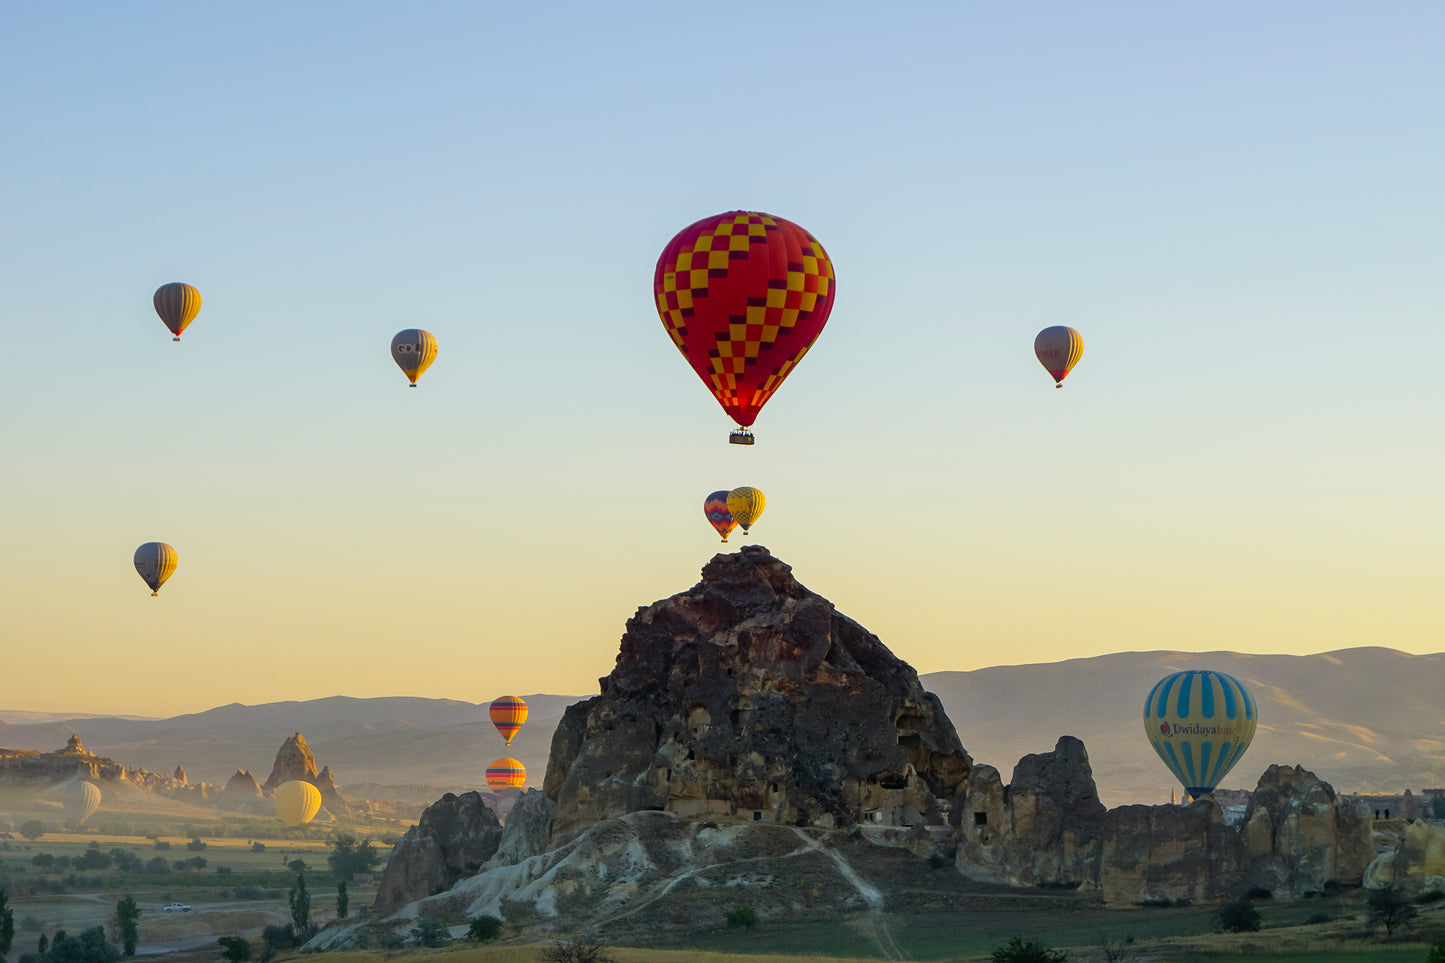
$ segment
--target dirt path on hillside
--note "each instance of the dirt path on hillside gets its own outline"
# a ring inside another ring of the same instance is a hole
[[[864,880],[839,852],[830,848],[824,848],[819,840],[815,840],[799,828],[792,829],[809,849],[822,853],[832,859],[841,874],[855,889],[863,899],[867,907],[865,920],[868,934],[886,959],[898,961],[904,960],[905,956],[892,937],[883,909],[884,903],[883,894]]]

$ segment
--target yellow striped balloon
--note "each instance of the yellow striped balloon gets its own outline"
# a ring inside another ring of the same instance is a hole
[[[1144,705],[1143,723],[1146,736],[1161,760],[1182,783],[1188,795],[1194,799],[1213,791],[1249,747],[1258,725],[1257,705],[1248,688],[1237,679],[1219,671],[1189,670],[1174,673],[1159,681],[1151,690]]]
[[[273,796],[273,805],[276,813],[287,826],[293,827],[302,825],[312,820],[320,810],[322,800],[320,792],[313,784],[300,780],[292,780],[278,786]]]
[[[153,303],[157,313],[165,325],[174,335],[173,340],[178,342],[181,334],[197,315],[202,305],[202,299],[198,289],[191,285],[179,282],[172,282],[158,287],[153,296]]]
[[[429,367],[436,358],[438,347],[437,341],[431,333],[421,329],[407,329],[397,333],[393,338],[391,344],[391,353],[394,361],[409,379],[411,387],[416,387],[416,381]]]
[[[486,770],[486,780],[490,789],[497,790],[508,788],[518,788],[524,786],[526,779],[526,770],[522,763],[515,759],[504,757],[493,761]]]
[[[747,533],[751,525],[755,523],[764,510],[765,498],[762,492],[756,488],[744,486],[731,490],[727,497],[727,510],[737,524]]]
[[[134,555],[134,565],[137,572],[151,589],[153,598],[158,594],[159,589],[174,572],[178,563],[178,555],[175,549],[167,543],[159,542],[148,542],[137,548]]]
[[[518,697],[508,695],[496,699],[490,704],[489,715],[492,722],[504,739],[508,747],[516,733],[526,721],[528,714],[528,708],[524,700]]]
[[[1056,325],[1044,329],[1036,336],[1034,348],[1039,361],[1056,381],[1056,388],[1061,388],[1064,379],[1081,358],[1083,349],[1083,339],[1078,331],[1068,326]]]

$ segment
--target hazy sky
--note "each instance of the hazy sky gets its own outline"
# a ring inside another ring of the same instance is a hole
[[[169,715],[225,703],[404,694],[482,701],[504,692],[593,693],[635,608],[687,588],[720,545],[700,510],[708,491],[754,484],[769,500],[752,536],[922,672],[1157,648],[1303,653],[1367,644],[1425,653],[1442,649],[1442,387],[1435,355],[1445,308],[1445,126],[1439,122],[1445,6],[1425,1],[1387,4],[621,3],[8,4],[0,15],[0,321],[11,353],[0,392],[4,552],[0,554],[0,708]],[[758,420],[753,449],[727,445],[730,422],[669,341],[651,303],[653,264],[672,234],[699,218],[738,207],[777,213],[810,229],[834,258],[839,291],[827,330]],[[1032,357],[1033,334],[1056,322],[1082,330],[1086,353],[1061,392]],[[151,309],[152,290],[175,279],[198,286],[205,308],[177,345]],[[387,354],[392,333],[416,325],[438,336],[439,360],[412,391]],[[133,549],[151,539],[176,546],[181,567],[155,600],[130,566]]]

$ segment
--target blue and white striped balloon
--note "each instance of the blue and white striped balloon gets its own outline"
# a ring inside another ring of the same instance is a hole
[[[1143,709],[1144,730],[1159,757],[1181,782],[1190,798],[1211,793],[1249,747],[1257,726],[1257,704],[1247,688],[1231,675],[1207,670],[1186,670],[1169,675],[1152,687]]]

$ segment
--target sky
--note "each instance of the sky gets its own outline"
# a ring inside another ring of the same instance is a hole
[[[7,550],[0,554],[0,708],[165,716],[230,703],[405,694],[480,702],[506,692],[594,693],[636,608],[689,588],[713,553],[760,543],[922,673],[1157,649],[1302,654],[1370,644],[1423,653],[1442,649],[1441,381],[1433,357],[1445,304],[1445,127],[1438,122],[1445,6],[1429,3],[1105,3],[588,3],[26,4],[0,10],[0,325],[12,352],[0,390],[0,480]],[[753,448],[727,445],[730,422],[672,345],[652,304],[652,269],[667,240],[695,220],[730,209],[765,210],[809,229],[833,258],[838,292],[826,330],[757,420]],[[749,536],[721,546],[700,511],[705,494],[746,484],[764,490],[768,508]],[[1031,354],[1035,332],[1054,323],[1078,328],[1086,351],[1060,391]],[[150,293],[170,280],[198,286],[205,306],[177,345],[153,312]],[[412,326],[435,333],[439,358],[412,391],[387,353],[392,333]],[[130,565],[135,546],[155,539],[176,546],[180,568],[154,600]]]

